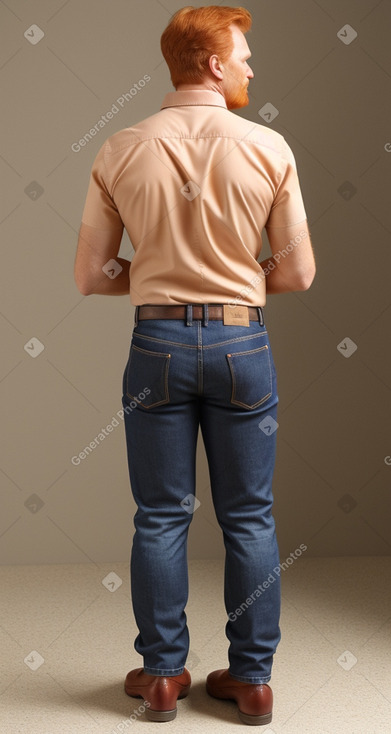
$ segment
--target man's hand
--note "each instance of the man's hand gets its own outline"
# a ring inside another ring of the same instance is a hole
[[[264,271],[266,280],[266,293],[270,294],[308,290],[315,276],[316,268],[307,221],[300,224],[284,228],[266,228],[272,256],[264,260],[260,264]]]
[[[105,295],[129,295],[130,283],[130,262],[126,259],[117,257],[121,242],[123,232],[123,228],[114,230],[101,230],[82,223],[80,229],[74,269],[75,282],[80,292],[84,295],[98,294]],[[111,260],[115,260],[123,269],[115,275],[116,268],[111,268],[106,264]]]

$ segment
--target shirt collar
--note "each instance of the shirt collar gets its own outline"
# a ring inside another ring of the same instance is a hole
[[[161,109],[177,106],[201,106],[206,105],[227,108],[226,102],[224,96],[218,92],[206,89],[204,90],[189,90],[170,92],[164,97]]]

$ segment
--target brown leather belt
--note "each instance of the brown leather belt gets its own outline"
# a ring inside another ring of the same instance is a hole
[[[141,305],[137,307],[137,320],[156,319],[171,319],[184,320],[187,316],[187,305]],[[223,320],[223,305],[208,304],[208,320]],[[197,320],[204,320],[204,313],[203,304],[192,305],[192,319]],[[247,307],[250,321],[259,321],[260,317],[259,311],[257,307]]]

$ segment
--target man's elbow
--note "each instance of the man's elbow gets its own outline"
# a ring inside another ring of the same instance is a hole
[[[74,276],[74,280],[77,288],[82,295],[85,296],[91,295],[94,291],[93,292],[93,287],[91,282],[79,274],[75,270]]]
[[[83,296],[87,296],[92,294],[93,292],[93,290],[83,286],[77,286],[79,291]]]
[[[301,291],[305,291],[309,289],[315,277],[316,271],[316,267],[314,262],[313,264],[305,269],[298,273],[295,279],[295,290]]]

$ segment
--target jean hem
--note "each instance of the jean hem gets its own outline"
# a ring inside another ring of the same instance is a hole
[[[162,669],[152,668],[144,665],[144,672],[149,675],[158,676],[176,676],[181,675],[184,671],[184,666],[174,669]]]
[[[230,677],[241,682],[260,685],[268,683],[271,679],[271,675],[261,676],[263,677],[257,676],[251,676],[253,677],[236,675],[229,670]]]

